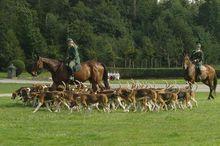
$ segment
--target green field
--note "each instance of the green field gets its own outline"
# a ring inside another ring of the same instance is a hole
[[[58,145],[132,145],[212,145],[220,145],[220,112],[219,108],[220,102],[220,97],[213,101],[206,101],[207,93],[199,93],[197,96],[199,107],[191,110],[183,110],[162,112],[132,113],[115,112],[111,113],[95,112],[82,112],[69,114],[68,110],[60,113],[50,113],[45,109],[41,109],[36,114],[32,114],[33,108],[23,106],[20,102],[12,101],[8,98],[0,98],[0,145],[6,146],[11,145]]]
[[[49,72],[44,72],[40,74],[38,75],[40,76],[34,77],[35,79],[42,80],[49,80],[47,79],[51,76]],[[30,76],[32,75],[27,72],[23,72],[22,74],[17,77],[17,79],[25,79],[32,80],[33,78],[32,76]],[[0,72],[0,78],[7,78],[7,73],[5,72]]]
[[[0,94],[5,93],[11,93],[16,90],[20,88],[21,87],[31,86],[31,84],[24,84],[10,83],[3,83],[5,84],[0,84]]]

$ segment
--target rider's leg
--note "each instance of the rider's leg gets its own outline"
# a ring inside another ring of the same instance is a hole
[[[69,79],[70,83],[74,83],[74,79],[75,81],[74,76],[75,68],[76,64],[75,61],[70,61],[68,65],[69,69],[70,76]]]
[[[74,79],[75,81],[73,74],[74,74],[73,70],[69,67],[68,68],[69,78],[69,82],[72,83],[74,83]]]
[[[201,80],[201,71],[202,63],[200,63],[202,62],[198,63],[198,78],[200,82]]]

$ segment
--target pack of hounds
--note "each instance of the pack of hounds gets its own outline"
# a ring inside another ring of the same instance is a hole
[[[134,112],[139,111],[143,112],[150,111],[162,111],[182,109],[197,107],[197,102],[195,97],[197,88],[192,90],[187,83],[184,87],[180,87],[175,83],[169,84],[165,81],[166,82],[165,87],[161,88],[157,88],[151,84],[143,83],[138,83],[133,80],[125,87],[121,86],[117,88],[113,89],[94,92],[84,84],[79,82],[75,85],[67,86],[63,83],[63,85],[59,85],[56,91],[52,91],[50,85],[39,84],[35,84],[30,87],[22,87],[12,93],[12,99],[15,100],[16,98],[22,101],[26,105],[32,106],[35,108],[33,113],[37,112],[41,107],[45,107],[51,112],[61,112],[61,109],[67,109],[71,112],[76,111],[91,111],[95,109],[99,111],[103,110],[105,112],[111,112],[116,110],[120,110],[126,112]]]

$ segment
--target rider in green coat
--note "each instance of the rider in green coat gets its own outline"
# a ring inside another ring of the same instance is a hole
[[[201,69],[204,59],[204,54],[202,50],[201,49],[201,44],[199,43],[198,42],[195,51],[194,49],[191,56],[191,60],[192,60],[196,67],[196,78],[198,81],[201,80]]]
[[[66,54],[65,63],[68,67],[70,75],[70,81],[74,81],[74,78],[73,74],[81,69],[80,63],[80,59],[78,51],[78,47],[71,38],[68,38],[67,41],[68,48]]]

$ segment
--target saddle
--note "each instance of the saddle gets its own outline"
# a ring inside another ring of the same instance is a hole
[[[206,71],[206,68],[203,64],[200,68],[201,71]]]
[[[206,73],[205,72],[207,68],[203,65],[201,65],[200,69],[197,65],[195,68],[196,70],[195,79],[196,77],[196,81],[201,81],[201,80],[205,75],[206,77]]]

